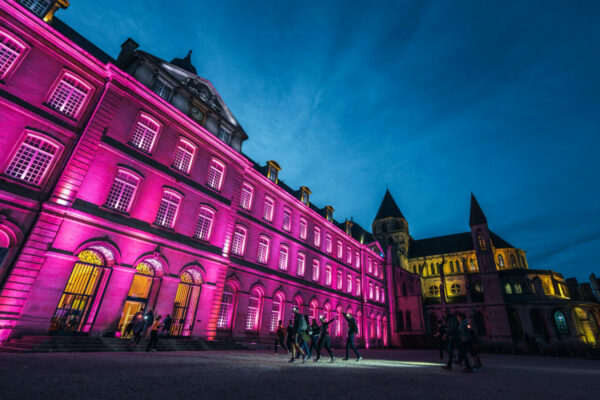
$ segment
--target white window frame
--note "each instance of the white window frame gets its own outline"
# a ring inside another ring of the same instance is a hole
[[[230,285],[226,284],[223,291],[221,303],[220,305],[217,323],[217,328],[221,328],[223,329],[230,328],[231,316],[233,312],[233,306],[235,298],[235,292]]]
[[[254,331],[258,329],[260,314],[261,307],[262,297],[258,291],[254,289],[249,296],[248,303],[247,317],[245,327],[246,330],[250,331]],[[253,310],[253,312],[250,311]]]
[[[361,280],[360,278],[356,278],[355,292],[356,296],[360,296],[361,294]]]
[[[343,276],[342,272],[338,270],[336,274],[336,289],[338,290],[342,290],[343,286]]]
[[[172,229],[176,222],[180,207],[183,196],[174,190],[164,189],[163,194],[156,215],[154,224],[163,227]]]
[[[174,153],[172,162],[171,166],[178,171],[187,174],[189,174],[192,168],[194,162],[197,149],[197,146],[190,141],[184,138],[180,137],[176,148]]]
[[[288,267],[289,251],[289,247],[285,245],[282,244],[280,247],[280,252],[279,256],[278,265],[279,270],[283,271],[287,271]]]
[[[315,226],[313,230],[313,243],[315,247],[319,248],[321,244],[321,231],[320,227],[316,226]]]
[[[331,286],[332,282],[332,267],[330,264],[326,264],[325,273],[325,285],[327,286]]]
[[[211,237],[215,222],[216,211],[212,208],[208,206],[201,206],[199,210],[196,225],[194,234],[194,238],[204,241],[209,241]]]
[[[350,246],[347,246],[346,249],[346,261],[348,265],[351,265],[352,261],[352,251]]]
[[[49,108],[70,119],[77,120],[87,105],[94,91],[93,86],[78,76],[68,71],[63,70],[53,85],[46,98],[46,104]],[[68,110],[69,102],[73,97],[75,92],[83,96],[80,102],[70,111]],[[66,87],[71,91],[65,95],[59,93]],[[78,85],[81,87],[76,87]]]
[[[348,293],[350,293],[352,292],[352,288],[353,280],[352,275],[348,273],[347,276],[347,280],[346,285],[347,283],[347,287],[346,289]]]
[[[308,224],[307,218],[301,217],[299,223],[299,237],[304,240],[307,238]]]
[[[299,252],[297,258],[297,264],[296,275],[302,277],[304,277],[306,264],[306,256],[303,252]]]
[[[243,256],[245,252],[247,237],[248,233],[248,229],[240,225],[235,225],[234,232],[232,238],[232,243],[231,250],[232,254],[239,256]],[[238,241],[241,240],[241,242],[238,247]]]
[[[265,196],[263,212],[263,218],[265,221],[272,222],[273,220],[274,211],[275,205],[275,200],[271,197],[269,196]]]
[[[240,196],[240,205],[243,209],[247,210],[251,210],[253,200],[254,192],[254,187],[248,183],[245,182],[242,186],[242,188]]]
[[[158,137],[162,129],[162,124],[155,118],[144,112],[140,112],[137,117],[131,132],[130,137],[129,144],[136,149],[148,154],[152,153],[158,140]]]
[[[326,249],[327,253],[331,254],[332,253],[333,239],[331,235],[332,234],[326,234]]]
[[[359,251],[356,251],[355,254],[355,264],[357,269],[360,269],[360,255]]]
[[[269,254],[270,240],[267,236],[263,235],[262,234],[259,238],[257,252],[257,263],[264,264],[268,264]]]
[[[5,30],[0,27],[0,81],[5,81],[18,67],[31,48],[14,35]]]
[[[289,208],[285,207],[283,211],[282,225],[282,229],[285,231],[289,232],[291,231],[292,219],[292,212]]]
[[[341,240],[337,240],[336,247],[337,245],[337,258],[341,260],[343,257],[343,244]]]
[[[312,262],[312,271],[311,276],[313,281],[318,282],[320,277],[320,262],[318,259],[314,258]]]
[[[127,213],[130,211],[134,201],[141,182],[141,177],[129,170],[121,168],[119,168],[116,173],[109,190],[105,204],[105,206],[116,211]],[[133,188],[130,196],[127,200],[127,204],[121,204],[121,201],[124,197],[124,193],[126,192],[126,188]],[[113,203],[111,197],[115,199]],[[116,187],[120,184],[121,188]],[[131,182],[135,180],[135,184]],[[131,180],[129,182],[125,179]]]
[[[56,141],[49,138],[47,136],[29,131],[25,131],[9,162],[4,170],[4,175],[12,179],[32,185],[39,186],[43,184],[63,150],[63,146]]]
[[[216,191],[220,191],[223,185],[225,175],[226,171],[226,167],[224,163],[216,159],[217,158],[212,158],[209,165],[207,177],[206,186]]]
[[[150,89],[157,95],[166,101],[169,102],[174,92],[174,88],[164,79],[159,76],[154,77],[154,78]]]
[[[217,131],[217,138],[218,138],[222,141],[228,145],[230,145],[231,141],[233,135],[231,130],[221,125],[220,125]]]

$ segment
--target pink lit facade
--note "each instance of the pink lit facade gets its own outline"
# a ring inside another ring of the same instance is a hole
[[[0,341],[29,334],[84,334],[98,336],[118,334],[136,311],[154,308],[157,315],[171,314],[175,322],[171,335],[204,338],[226,337],[257,341],[271,340],[278,319],[289,320],[292,306],[298,306],[311,317],[340,315],[340,323],[331,325],[334,342],[345,340],[346,324],[340,313],[351,312],[360,324],[359,342],[367,346],[387,346],[390,338],[390,268],[382,249],[370,234],[352,222],[336,223],[330,207],[319,209],[310,203],[308,187],[293,191],[277,178],[281,168],[273,161],[261,167],[241,153],[242,142],[248,138],[210,83],[196,75],[189,57],[166,62],[139,50],[132,40],[125,41],[118,59],[112,60],[56,20],[48,25],[16,1],[0,2],[0,195]]]

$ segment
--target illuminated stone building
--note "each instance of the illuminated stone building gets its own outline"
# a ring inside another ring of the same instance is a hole
[[[335,343],[343,341],[346,330],[341,313],[352,312],[360,323],[359,341],[364,345],[388,345],[388,325],[385,256],[370,234],[352,221],[336,222],[331,205],[321,208],[311,203],[309,188],[290,189],[280,178],[281,168],[275,160],[259,166],[240,151],[247,136],[210,82],[197,76],[190,54],[168,62],[140,50],[134,40],[126,40],[116,61],[49,13],[55,9],[50,1],[3,1],[0,5],[0,118],[2,125],[0,156],[0,270],[3,278],[0,293],[0,340],[4,340],[28,334],[76,334],[120,336],[136,311],[154,309],[157,315],[171,314],[174,320],[170,335],[204,338],[226,337],[270,341],[279,319],[288,320],[294,305],[310,316],[339,317],[332,330]]]
[[[271,341],[279,319],[288,320],[294,305],[310,316],[340,317],[331,329],[335,343],[343,342],[346,329],[341,313],[352,312],[359,322],[358,342],[365,346],[413,346],[421,344],[444,307],[469,313],[485,339],[506,341],[531,332],[551,339],[580,336],[591,343],[596,329],[593,303],[570,299],[563,278],[554,272],[528,269],[525,254],[489,231],[483,212],[473,198],[470,233],[420,240],[410,237],[407,222],[388,191],[369,232],[351,220],[336,222],[332,206],[319,207],[311,202],[309,187],[291,188],[281,180],[282,168],[275,160],[260,166],[241,152],[247,135],[210,82],[198,76],[190,54],[167,61],[143,51],[135,41],[127,38],[115,60],[52,15],[69,2],[44,0],[0,1],[0,293],[0,342],[25,335],[70,334],[97,336],[120,336],[136,311],[154,309],[156,314],[173,316],[172,336],[212,339],[225,337],[254,341]],[[559,331],[551,329],[555,320]]]

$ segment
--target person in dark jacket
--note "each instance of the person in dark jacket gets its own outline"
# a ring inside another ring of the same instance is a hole
[[[158,316],[154,321],[152,325],[148,328],[149,334],[149,340],[148,344],[146,348],[146,352],[151,351],[156,352],[156,346],[158,342],[158,334],[159,330],[162,326],[161,321],[161,316]]]
[[[172,325],[173,320],[172,319],[169,313],[167,315],[163,320],[162,325],[161,334],[166,336],[169,335]]]
[[[318,344],[320,333],[320,328],[317,322],[317,321],[316,317],[312,322],[311,327],[311,342],[309,350],[312,355],[314,350],[316,354],[318,351]]]
[[[437,339],[439,343],[439,348],[440,360],[442,360],[444,351],[447,349],[447,344],[446,335],[447,329],[443,321],[439,320],[437,322],[437,330],[435,334],[434,335]]]
[[[302,353],[303,361],[305,361],[307,356],[300,346],[302,338],[302,333],[306,330],[307,326],[306,322],[303,315],[302,315],[297,307],[294,307],[293,310],[294,315],[293,332],[292,356],[289,362],[294,362],[296,357],[296,352]]]
[[[318,362],[321,356],[321,351],[324,346],[331,358],[331,362],[335,362],[335,358],[331,349],[330,344],[330,338],[328,329],[330,324],[337,319],[337,316],[328,321],[325,321],[324,316],[319,317],[321,321],[320,334],[320,338],[318,343],[317,352],[317,357],[315,362]]]
[[[447,331],[446,335],[448,346],[447,344],[448,360],[447,365],[442,367],[445,369],[450,371],[452,367],[452,363],[454,360],[454,350],[459,348],[460,343],[459,328],[459,323],[457,318],[455,314],[449,312],[447,308],[444,311],[444,315],[446,319],[446,323]]]
[[[357,357],[356,361],[358,362],[362,360],[362,357],[357,350],[354,343],[354,337],[358,332],[358,326],[356,321],[354,317],[350,313],[346,313],[344,316],[348,324],[348,333],[346,345],[346,356],[344,360],[347,361],[349,358],[349,351],[351,347]]]
[[[144,314],[144,320],[145,324],[144,331],[144,336],[147,334],[148,328],[152,326],[154,322],[155,318],[154,317],[154,309],[150,309],[147,313]]]
[[[286,343],[288,351],[288,355],[292,350],[293,344],[293,320],[289,320],[289,321],[288,325],[286,329],[286,334],[287,338]]]
[[[312,354],[309,347],[309,342],[311,339],[311,327],[309,322],[309,316],[308,315],[304,315],[305,325],[304,324],[304,329],[301,333],[302,339],[300,345],[302,349],[306,354],[306,357],[303,357],[303,364],[307,359],[312,357]]]
[[[145,328],[145,322],[143,318],[139,318],[135,323],[132,329],[133,335],[131,341],[131,351],[134,351],[142,336]]]
[[[460,352],[459,359],[463,360],[465,367],[463,372],[472,372],[472,368],[481,368],[481,361],[476,351],[474,350],[473,345],[476,339],[475,334],[471,326],[470,322],[463,313],[459,313],[457,317],[459,324],[460,345],[459,349]],[[469,361],[468,355],[470,355],[474,361],[475,365],[472,367]]]
[[[282,320],[279,320],[278,323],[275,340],[274,343],[274,354],[277,355],[278,348],[278,344],[288,353],[290,352],[289,351],[285,344],[285,339],[286,329],[284,325]]]

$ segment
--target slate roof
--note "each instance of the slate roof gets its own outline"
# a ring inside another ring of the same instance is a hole
[[[405,218],[394,200],[390,192],[386,188],[386,192],[376,215],[375,220],[391,217],[405,219]]]
[[[411,239],[409,246],[409,258],[422,257],[469,251],[473,251],[474,247],[471,232],[462,233],[442,236],[416,240]],[[493,232],[489,232],[494,247],[499,248],[515,248]]]
[[[51,26],[66,37],[77,44],[80,47],[95,57],[100,61],[104,63],[115,63],[115,60],[109,55],[95,45],[77,32],[61,20],[55,16],[52,21]]]

